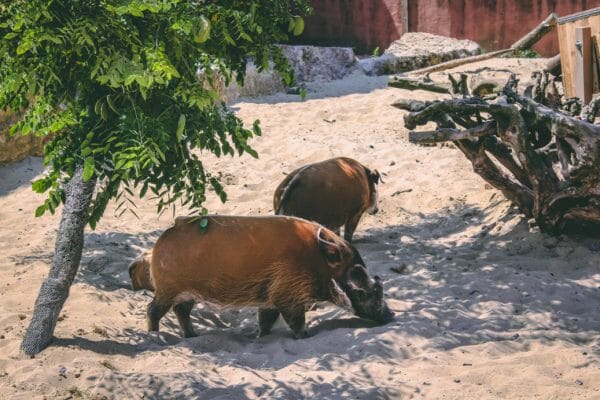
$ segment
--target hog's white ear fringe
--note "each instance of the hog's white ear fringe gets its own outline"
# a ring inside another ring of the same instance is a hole
[[[319,227],[318,231],[317,232],[317,240],[320,242],[337,247],[338,245],[335,243],[322,238],[321,237],[321,232],[323,228],[324,227]]]
[[[350,299],[333,278],[332,277],[331,282],[331,287],[332,293],[333,303],[347,310],[352,311],[352,305]]]

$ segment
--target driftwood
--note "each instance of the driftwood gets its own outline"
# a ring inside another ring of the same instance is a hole
[[[544,69],[545,72],[548,72],[555,76],[557,76],[561,75],[562,71],[561,64],[561,56],[562,55],[558,54],[548,59],[548,60]]]
[[[531,48],[536,43],[556,26],[558,17],[555,13],[552,13],[535,28],[524,36],[512,44],[510,48],[499,50],[484,54],[453,60],[427,67],[408,72],[415,75],[442,71],[467,64],[486,60],[504,55],[508,55]]]
[[[533,86],[526,89],[527,96],[520,95],[517,90],[517,81],[513,75],[493,101],[471,96],[431,102],[413,101],[395,102],[394,106],[411,111],[403,117],[406,127],[412,130],[433,120],[439,127],[434,131],[409,133],[409,140],[414,143],[430,143],[452,141],[472,163],[475,172],[490,184],[497,188],[529,218],[534,218],[542,231],[552,234],[558,234],[570,227],[600,227],[600,127],[560,111],[568,101],[562,103],[548,94],[554,84],[546,73],[539,73]],[[584,108],[588,113],[585,118],[592,118],[598,111],[600,100],[596,100]]]

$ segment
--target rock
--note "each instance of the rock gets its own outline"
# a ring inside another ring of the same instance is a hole
[[[358,64],[365,74],[370,76],[379,75],[388,75],[393,74],[399,72],[396,70],[397,58],[393,55],[385,54],[378,57],[373,57],[361,59],[358,60]],[[404,69],[405,71],[409,69]]]
[[[461,40],[420,32],[410,32],[404,34],[400,39],[392,43],[382,56],[366,58],[359,61],[359,65],[367,75],[385,75],[405,72],[437,64],[454,59],[463,58],[480,54],[482,48],[476,43],[469,40]]]
[[[407,268],[407,266],[405,263],[401,263],[398,267],[390,267],[390,270],[398,274],[404,274]]]
[[[297,46],[287,45],[281,45],[284,54],[293,68],[295,76],[297,82],[326,81],[340,79],[357,69],[356,62],[356,58],[352,48],[342,47]]]
[[[220,93],[225,102],[232,101],[240,97],[255,97],[272,94],[284,91],[285,87],[280,76],[275,70],[271,68],[265,71],[259,72],[256,66],[252,62],[248,62],[246,69],[246,74],[243,87],[239,85],[234,81],[227,87],[223,87]]]
[[[281,45],[284,54],[293,68],[296,81],[299,85],[286,89],[279,74],[272,67],[259,73],[257,66],[252,61],[248,62],[243,86],[238,85],[235,81],[225,88],[222,78],[218,90],[224,100],[228,103],[241,97],[255,97],[287,91],[288,94],[301,94],[302,83],[314,81],[328,81],[342,78],[357,69],[354,52],[351,48],[337,47],[299,46]],[[198,74],[200,81],[204,79],[205,72],[200,70]]]
[[[559,239],[555,237],[545,237],[542,241],[542,245],[547,248],[550,249],[552,249],[556,247],[559,243]]]

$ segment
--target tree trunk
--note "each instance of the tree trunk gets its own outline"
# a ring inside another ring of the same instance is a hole
[[[68,296],[70,287],[75,277],[80,263],[84,239],[84,229],[88,219],[88,209],[95,189],[96,179],[91,179],[85,183],[83,179],[83,165],[78,165],[74,175],[65,187],[66,199],[56,240],[55,251],[49,275],[42,285],[36,301],[32,318],[21,346],[22,351],[29,355],[34,355],[43,350],[50,344],[59,314]]]

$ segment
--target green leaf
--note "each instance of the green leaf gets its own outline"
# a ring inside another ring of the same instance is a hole
[[[299,16],[295,16],[294,19],[294,24],[293,33],[295,36],[299,36],[304,30],[304,22],[303,18]]]
[[[35,211],[35,217],[40,217],[45,213],[46,209],[46,205],[44,204],[39,206],[38,206]]]
[[[194,28],[194,42],[198,43],[202,43],[208,40],[210,36],[210,31],[211,29],[210,22],[205,16],[200,16],[198,21]]]
[[[51,187],[52,183],[53,182],[49,179],[42,178],[37,180],[32,183],[32,190],[36,192],[37,193],[42,193],[46,191]]]
[[[196,73],[198,67],[214,71],[228,84],[235,80],[243,84],[245,60],[252,56],[261,68],[268,69],[270,61],[286,81],[293,79],[292,68],[275,44],[302,31],[303,20],[298,15],[308,14],[309,0],[236,1],[122,0],[73,2],[74,6],[62,1],[14,1],[2,2],[0,21],[0,104],[14,112],[15,121],[9,129],[11,133],[48,135],[44,164],[49,173],[32,183],[32,189],[47,195],[46,202],[36,210],[38,214],[58,209],[66,194],[58,188],[60,180],[72,174],[78,163],[82,163],[84,180],[97,179],[97,186],[89,213],[89,224],[94,228],[105,211],[106,204],[121,192],[125,182],[137,183],[142,195],[154,196],[161,210],[172,208],[174,200],[197,212],[203,211],[209,185],[221,200],[225,200],[225,192],[217,181],[213,188],[200,160],[208,153],[218,156],[246,153],[257,156],[250,146],[250,138],[261,133],[258,125],[245,129],[242,121],[222,105],[221,93],[214,87],[199,85]],[[118,212],[129,207],[128,199]]]
[[[95,162],[93,157],[86,157],[84,161],[84,166],[83,179],[84,181],[88,181],[94,174],[94,166]]]
[[[177,126],[176,136],[178,142],[181,141],[182,137],[185,127],[186,121],[186,117],[184,114],[180,114]]]
[[[113,111],[114,112],[118,114],[119,113],[112,99],[111,95],[108,95],[106,98],[109,106]]]

